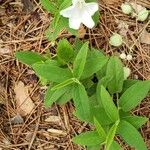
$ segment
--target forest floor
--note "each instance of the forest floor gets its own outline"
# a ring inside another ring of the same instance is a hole
[[[54,53],[55,49],[55,46],[53,47],[51,42],[46,39],[44,33],[50,23],[51,15],[45,12],[36,0],[0,0],[0,114],[0,150],[81,150],[85,148],[72,143],[71,139],[74,135],[90,129],[89,125],[78,120],[73,115],[74,105],[70,102],[61,107],[54,104],[52,108],[46,109],[43,104],[43,99],[46,87],[42,87],[34,73],[29,67],[18,62],[15,57],[15,52],[27,50],[43,53],[48,50]],[[144,22],[137,22],[136,19],[122,13],[120,7],[124,0],[104,0],[104,2],[99,0],[100,14],[100,22],[97,27],[91,30],[84,28],[80,29],[80,36],[81,40],[88,40],[91,46],[93,46],[98,49],[103,49],[106,55],[118,55],[123,52],[128,53],[132,51],[133,61],[124,61],[125,66],[127,66],[132,70],[131,79],[139,79],[143,80],[150,79],[150,19]],[[26,115],[26,112],[20,113],[19,108],[16,103],[16,96],[18,92],[26,96],[26,100],[32,100],[34,103],[34,108],[30,114]],[[150,118],[150,97],[147,97],[133,112],[134,114],[144,116]],[[126,42],[123,46],[117,48],[110,46],[109,39],[113,32],[118,32],[123,35]],[[148,148],[150,149],[150,120],[140,129]],[[150,9],[150,0],[133,0],[133,2]],[[69,33],[67,34],[62,32],[58,39],[65,37],[71,42],[74,42],[74,37]],[[123,143],[122,144],[123,150],[132,150]]]

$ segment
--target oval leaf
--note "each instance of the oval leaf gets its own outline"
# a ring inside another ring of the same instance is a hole
[[[85,43],[81,48],[76,57],[73,65],[73,71],[74,77],[79,78],[80,78],[83,72],[86,61],[88,48],[88,43]]]
[[[91,118],[90,104],[89,99],[87,95],[86,91],[83,85],[81,84],[77,84],[74,86],[73,95],[73,99],[76,109],[76,115],[81,119],[88,122],[92,120],[91,119],[92,117]]]
[[[144,98],[148,93],[150,89],[150,82],[149,80],[147,81],[140,81],[134,84],[127,89],[121,96],[119,102],[119,106],[126,112],[131,110],[137,106]]]
[[[140,134],[137,130],[136,128],[126,121],[122,120],[119,125],[117,131],[118,134],[132,147],[133,147],[137,150],[147,150],[146,146]]]
[[[101,52],[97,50],[92,50],[94,51],[89,51],[88,53],[87,60],[85,64],[85,65],[82,76],[81,75],[81,79],[83,79],[87,78],[91,76],[95,73],[97,72],[107,63],[108,59],[108,58],[104,56]]]
[[[107,87],[108,87],[109,92],[112,94],[116,93],[120,93],[122,90],[123,85],[124,77],[123,65],[119,58],[115,56],[113,56],[113,58],[112,56],[108,62],[106,73],[106,76],[111,77],[109,78],[113,78],[112,79],[109,83]]]
[[[101,96],[101,102],[103,106],[103,107],[105,110],[105,111],[110,119],[114,122],[118,120],[119,118],[119,113],[112,99],[112,98],[105,88],[102,86],[101,87],[101,94],[100,92]]]
[[[17,59],[23,63],[28,65],[32,65],[38,62],[45,61],[46,59],[37,53],[36,52],[28,51],[23,51],[21,52],[16,52],[15,55]]]
[[[100,123],[98,122],[96,118],[94,118],[94,124],[99,135],[103,140],[104,138],[104,142],[106,139],[106,134]]]
[[[103,139],[101,139],[96,131],[88,131],[90,132],[82,133],[81,134],[77,136],[72,139],[74,143],[79,144],[83,146],[92,146],[100,144],[103,142]]]
[[[116,132],[119,122],[120,121],[116,121],[116,122],[110,129],[106,138],[106,142],[105,149],[108,150],[112,150],[110,148],[113,142],[113,140],[115,136]]]
[[[57,66],[50,64],[42,63],[44,64],[37,64],[39,63],[33,65],[33,69],[34,69],[37,75],[48,80],[49,81],[53,82],[60,83],[70,78],[72,78],[72,74],[70,70],[68,69],[61,68]]]

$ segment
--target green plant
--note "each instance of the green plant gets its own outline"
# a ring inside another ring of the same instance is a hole
[[[68,19],[63,17],[63,16],[60,15],[60,11],[70,6],[72,2],[70,1],[72,0],[54,0],[56,1],[52,0],[40,0],[40,2],[44,9],[51,14],[52,19],[53,18],[51,23],[50,24],[50,25],[45,33],[47,38],[51,41],[54,41],[58,36],[61,31],[65,29],[71,33],[72,34],[78,36],[78,31],[70,28],[68,24]],[[96,24],[98,23],[99,19],[99,12],[97,11],[93,17],[94,20]],[[88,0],[85,2],[94,2],[97,0]]]
[[[58,42],[57,51],[57,55],[53,57],[48,57],[42,56],[36,53],[30,52],[17,52],[16,57],[22,62],[31,66],[39,78],[47,81],[48,89],[45,95],[45,106],[49,107],[55,102],[61,105],[67,102],[72,99],[74,103],[75,107],[74,115],[78,117],[82,121],[84,121],[94,126],[95,126],[95,130],[86,132],[76,136],[73,138],[73,142],[80,145],[87,146],[87,149],[92,150],[98,150],[103,147],[107,150],[120,150],[121,148],[119,144],[114,139],[116,135],[121,136],[129,145],[137,150],[147,150],[146,146],[138,130],[148,119],[145,117],[136,116],[131,114],[131,110],[135,108],[143,99],[147,95],[150,90],[150,81],[130,80],[124,78],[123,64],[118,57],[114,56],[109,57],[105,56],[102,52],[93,48],[89,48],[88,43],[83,43],[80,41],[75,42],[73,47],[67,40],[62,39]]]

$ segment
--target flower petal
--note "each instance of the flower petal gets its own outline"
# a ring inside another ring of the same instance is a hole
[[[60,15],[64,16],[62,17],[67,17],[68,18],[72,16],[74,10],[74,6],[71,6],[65,9],[60,11]]]
[[[69,27],[76,30],[80,28],[81,21],[80,17],[78,18],[73,17],[69,18]]]
[[[82,20],[81,20],[83,24],[89,28],[93,28],[95,24],[95,23],[92,18],[90,14],[86,11],[84,11],[84,13],[82,15]]]
[[[80,1],[78,0],[72,0],[72,4],[75,5]]]
[[[92,3],[87,3],[85,4],[85,8],[91,16],[94,15],[95,12],[98,11],[99,8],[97,3],[91,2]]]

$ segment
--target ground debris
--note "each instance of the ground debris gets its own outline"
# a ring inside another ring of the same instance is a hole
[[[66,132],[61,130],[55,129],[51,129],[53,128],[46,130],[53,135],[55,135],[60,136],[58,135],[66,136],[68,134]]]
[[[24,85],[24,83],[20,81],[19,82],[15,84],[15,89],[14,89],[16,96],[16,104],[18,109],[18,113],[22,115],[22,116],[26,116],[26,115],[31,113],[31,112],[35,106],[29,95],[28,91],[28,87]]]
[[[140,42],[146,44],[150,44],[150,33],[149,33],[145,30],[143,30],[140,37]]]
[[[12,122],[10,123],[15,124],[22,124],[24,121],[22,117],[18,114],[9,120]]]
[[[58,116],[50,116],[44,120],[46,121],[44,122],[48,122],[57,123],[61,121],[61,118]]]

